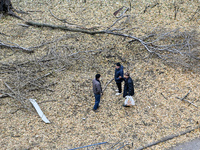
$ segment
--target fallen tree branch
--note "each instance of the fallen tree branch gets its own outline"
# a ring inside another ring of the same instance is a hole
[[[119,141],[115,143],[108,149],[106,150],[112,150],[112,148],[113,148],[121,142],[121,140],[119,140]]]
[[[107,32],[103,31],[90,31],[82,29],[76,28],[70,28],[66,26],[53,25],[49,24],[35,22],[29,21],[28,22],[24,22],[28,25],[40,27],[48,27],[54,29],[58,29],[74,32],[79,32],[88,34],[92,35],[99,34],[104,34]]]
[[[194,104],[194,103],[184,99],[183,100],[181,98],[177,97],[176,98],[181,100],[182,101],[184,101],[190,103],[188,106],[192,105],[191,104],[196,107],[198,108],[198,106]]]
[[[162,92],[161,95],[167,100],[168,100],[164,95]]]
[[[76,148],[70,149],[68,150],[73,150],[85,148],[98,145],[105,144],[109,142],[103,142],[101,143],[100,143],[89,145]]]
[[[37,104],[40,104],[50,102],[56,102],[58,100],[47,100],[45,101],[40,102]]]
[[[160,4],[158,2],[153,5],[151,7],[150,5],[146,6],[143,12],[145,13],[146,12],[148,8],[153,8],[158,5]]]
[[[129,8],[124,6],[122,7],[113,13],[113,15],[117,18],[119,18],[123,16],[126,12],[127,10],[128,12]],[[124,7],[125,9],[118,17],[117,15]]]
[[[128,145],[130,144],[126,144],[117,149],[118,150],[122,149],[123,148]]]
[[[200,128],[200,125],[198,125],[198,126],[192,129],[181,132],[177,134],[175,134],[168,136],[165,137],[160,140],[157,141],[146,145],[143,147],[141,147],[135,150],[142,150],[153,146],[158,144],[172,139],[179,136],[189,133],[199,128]]]
[[[66,26],[53,25],[49,24],[35,22],[29,21],[31,22],[26,22],[26,24],[38,27],[46,27],[54,29],[58,29],[73,32],[78,32],[87,34],[91,35],[100,34],[108,34],[132,39],[141,43],[148,52],[155,55],[161,59],[169,63],[173,63],[179,65],[181,65],[187,68],[190,68],[190,66],[185,59],[191,58],[194,60],[197,58],[192,52],[188,46],[189,45],[191,45],[190,41],[192,41],[192,37],[190,33],[184,32],[180,32],[179,29],[175,29],[175,30],[158,34],[152,34],[146,37],[148,38],[153,37],[151,36],[157,35],[157,39],[155,36],[154,39],[156,39],[149,42],[145,42],[143,39],[135,37],[130,34],[128,34],[120,33],[119,30],[111,30],[105,29],[107,30],[94,31],[90,31],[86,29],[75,28],[71,28]],[[162,45],[161,44],[166,39],[169,41],[168,44]],[[173,38],[176,37],[176,40]]]
[[[72,23],[71,23],[65,20],[68,20],[66,19],[61,19],[54,15],[51,10],[49,10],[50,14],[55,18],[60,21],[64,23],[66,23],[70,25],[77,25]]]
[[[16,95],[16,94],[7,83],[4,83],[9,90],[15,95]],[[11,96],[15,98],[17,97],[13,96]],[[10,96],[10,95],[9,94],[9,96]]]
[[[45,77],[47,77],[51,75],[52,75],[53,72],[50,72],[46,74],[35,79],[31,81],[26,82],[25,84],[21,85],[21,88],[24,88],[26,85],[34,83],[34,82],[39,80]]]
[[[129,17],[131,15],[127,15],[123,16],[118,19],[109,27],[106,29],[108,30],[112,27],[118,22],[121,20],[126,17]]]
[[[28,53],[30,53],[35,52],[33,50],[19,46],[18,44],[15,44],[15,46],[13,45],[9,45],[4,43],[0,41],[0,47],[12,48],[16,49],[20,49]]]
[[[177,97],[175,98],[182,100],[180,101],[184,101],[190,103],[188,106],[191,104],[196,107],[198,108],[198,106],[194,104],[192,103],[194,102],[191,102],[185,99],[189,94],[190,93],[190,89],[189,92],[182,98]]]
[[[9,113],[13,114],[22,109],[23,109],[25,108],[21,107],[19,108],[14,111],[13,111]]]
[[[200,6],[198,6],[196,10],[192,16],[190,20],[190,21],[193,20],[194,16],[199,12],[200,8]]]
[[[114,78],[110,80],[106,85],[102,91],[102,93],[106,90],[107,86],[114,80]]]
[[[96,52],[101,52],[103,50],[99,49],[101,50],[95,50],[83,51],[79,51],[75,53],[73,53],[69,55],[67,56],[69,57],[73,57],[71,56],[77,55],[81,53],[86,53],[93,52],[98,51]]]
[[[9,97],[9,95],[7,94],[1,94],[0,97],[1,98]]]

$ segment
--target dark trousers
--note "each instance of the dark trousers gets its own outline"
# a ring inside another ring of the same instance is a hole
[[[120,83],[116,83],[118,88],[119,93],[123,92],[122,91],[121,81]]]
[[[99,106],[100,100],[101,95],[99,94],[94,94],[95,96],[95,101],[94,108],[92,109],[97,110]]]

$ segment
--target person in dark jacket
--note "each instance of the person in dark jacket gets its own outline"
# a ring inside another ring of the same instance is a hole
[[[101,75],[100,74],[96,74],[95,79],[93,79],[93,91],[95,98],[95,103],[93,109],[95,111],[99,108],[100,98],[102,93],[102,89],[100,79]]]
[[[131,78],[129,73],[125,73],[124,75],[125,79],[124,77],[125,81],[123,95],[123,97],[129,96],[133,96],[134,94],[134,87],[132,78]]]
[[[123,78],[124,71],[123,73],[123,67],[120,63],[116,63],[115,73],[115,77],[114,78],[117,85],[118,89],[117,91],[119,92],[115,94],[118,95],[120,95],[122,92],[122,86],[121,85],[123,84],[121,84],[124,79]]]

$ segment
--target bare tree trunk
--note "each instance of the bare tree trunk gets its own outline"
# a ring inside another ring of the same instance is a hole
[[[7,14],[15,17],[21,20],[23,20],[23,19],[14,13],[13,10],[16,11],[13,7],[11,1],[12,0],[0,0],[0,15],[2,13],[3,14]]]
[[[10,0],[0,0],[0,12],[9,13],[13,8]]]

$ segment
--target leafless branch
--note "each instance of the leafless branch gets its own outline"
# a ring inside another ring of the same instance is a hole
[[[34,52],[34,51],[28,48],[26,48],[22,47],[15,43],[13,44],[15,45],[10,45],[3,43],[5,42],[0,41],[0,47],[4,47],[14,49],[20,49],[28,53],[30,53]]]
[[[106,90],[107,86],[114,80],[114,78],[112,79],[107,83],[102,91],[102,93]]]
[[[110,30],[106,29],[106,30],[95,31],[91,31],[83,29],[75,28],[71,28],[64,26],[60,26],[41,23],[33,22],[26,22],[26,24],[39,27],[47,27],[55,29],[59,29],[74,32],[79,32],[88,34],[92,35],[99,34],[108,34],[116,36],[120,36],[129,39],[140,42],[148,52],[157,56],[161,59],[166,61],[166,63],[172,63],[181,65],[187,68],[191,67],[190,63],[185,63],[188,58],[196,59],[200,59],[193,54],[196,54],[192,52],[190,47],[195,43],[192,43],[194,34],[193,32],[181,32],[177,29],[171,31],[165,32],[163,29],[161,33],[152,33],[148,35],[144,39],[136,37],[132,35],[123,33],[124,32],[118,32],[121,30]],[[148,40],[147,42],[144,40]]]
[[[108,30],[114,26],[115,24],[121,20],[126,17],[129,17],[131,15],[126,15],[124,16],[123,16],[116,20],[111,26],[106,29],[107,30]]]
[[[199,126],[197,126],[192,129],[188,130],[175,134],[167,136],[155,142],[153,142],[142,147],[135,149],[138,150],[142,150],[153,146],[158,144],[172,139],[179,136],[184,135],[193,131],[200,128],[200,124]]]
[[[70,25],[76,25],[76,24],[68,22],[67,20],[66,22],[67,18],[65,19],[61,19],[54,15],[51,10],[49,10],[50,14],[55,18],[60,21],[64,23],[66,23]]]
[[[145,13],[146,12],[148,8],[153,8],[158,5],[160,4],[158,3],[156,3],[152,5],[147,5],[144,10],[143,12]]]
[[[176,3],[175,1],[174,4],[174,9],[175,13],[174,16],[174,20],[176,20],[177,15],[179,8],[179,7]]]
[[[193,20],[194,16],[199,12],[200,8],[200,6],[198,6],[196,10],[192,16],[190,20],[190,21]]]

